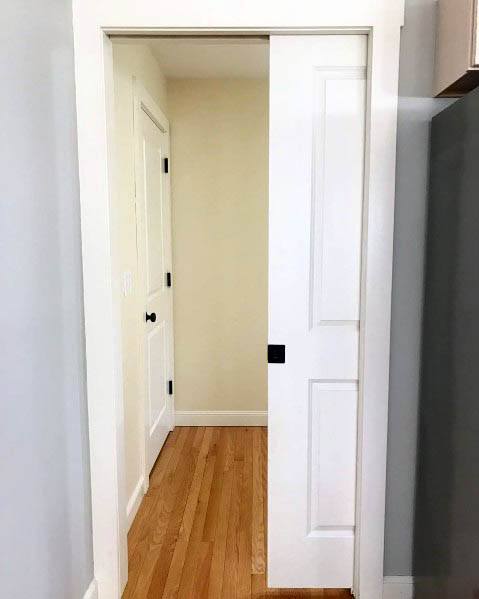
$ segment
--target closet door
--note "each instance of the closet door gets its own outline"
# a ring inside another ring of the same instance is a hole
[[[169,178],[169,125],[164,115],[144,90],[137,85],[140,96],[136,117],[138,144],[136,166],[136,199],[139,289],[139,306],[141,326],[140,359],[144,376],[145,410],[145,488],[147,488],[148,476],[173,425],[173,319],[171,205]]]
[[[268,583],[274,587],[352,587],[355,533],[359,337],[361,260],[365,134],[367,37],[359,35],[322,35],[318,36],[275,36],[271,38],[270,75],[269,318],[269,429]]]

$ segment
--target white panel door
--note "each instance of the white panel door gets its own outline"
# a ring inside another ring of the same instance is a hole
[[[139,113],[139,126],[140,142],[138,162],[137,185],[138,252],[140,281],[140,307],[143,331],[142,348],[141,352],[145,375],[146,474],[150,472],[172,425],[173,361],[172,255],[170,190],[168,169],[165,160],[169,155],[169,135],[167,122],[161,123],[154,121],[141,105]]]
[[[359,330],[365,134],[367,37],[359,35],[272,36],[270,54],[269,344],[285,345],[285,363],[269,363],[269,446],[268,583],[272,587],[350,588],[353,583],[358,397]]]

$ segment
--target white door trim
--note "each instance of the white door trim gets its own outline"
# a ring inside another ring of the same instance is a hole
[[[96,580],[93,580],[90,584],[84,595],[82,599],[98,599],[98,590]]]
[[[358,523],[355,592],[364,599],[380,599],[383,591],[383,559],[390,318],[396,142],[397,96],[400,31],[404,15],[404,0],[369,0],[319,1],[277,5],[273,0],[239,3],[210,0],[200,3],[184,0],[158,7],[156,0],[138,0],[133,3],[119,3],[114,0],[73,0],[73,10],[83,267],[92,500],[94,567],[99,599],[119,599],[121,592],[121,572],[126,562],[126,503],[123,495],[124,459],[122,449],[123,424],[119,297],[120,278],[112,260],[110,198],[114,190],[110,141],[113,128],[111,43],[106,33],[170,33],[210,34],[341,33],[349,31],[369,34],[369,106],[367,124],[367,173],[365,195],[369,203],[365,219],[368,243],[363,253],[364,258],[361,348],[361,404],[363,424],[359,435],[360,457],[358,476]]]

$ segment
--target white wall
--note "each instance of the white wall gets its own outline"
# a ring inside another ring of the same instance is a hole
[[[130,272],[132,276],[132,293],[127,296],[121,295],[122,350],[124,386],[123,390],[124,408],[126,479],[126,492],[127,502],[131,497],[142,474],[141,458],[144,439],[143,423],[141,419],[142,383],[142,373],[138,357],[139,326],[143,312],[138,302],[136,232],[134,178],[133,88],[133,77],[139,80],[165,113],[167,108],[167,93],[166,82],[155,59],[146,45],[118,40],[113,43],[115,101],[115,131],[116,187],[114,196],[115,234],[115,256],[117,263],[117,275],[120,281],[124,272]]]
[[[6,599],[81,599],[93,578],[90,483],[85,372],[85,349],[81,260],[80,221],[71,3],[63,0],[6,0],[1,3],[0,34],[2,53],[0,68],[3,91],[0,95],[0,162],[1,184],[0,219],[0,282],[1,294],[0,323],[2,350],[0,370],[0,532],[0,596]]]
[[[268,83],[264,80],[242,79],[168,80],[168,95],[171,141],[173,229],[175,348],[175,408],[181,411],[211,410],[258,411],[267,410],[267,300],[268,162]]]

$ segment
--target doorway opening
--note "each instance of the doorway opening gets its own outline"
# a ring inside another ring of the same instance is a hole
[[[111,214],[115,306],[121,307],[123,414],[118,424],[126,467],[118,457],[120,552],[126,547],[123,523],[146,522],[139,555],[130,555],[130,563],[142,562],[135,588],[154,596],[168,587],[171,566],[174,593],[179,590],[192,534],[198,511],[186,509],[200,500],[189,495],[199,465],[203,482],[209,457],[223,454],[227,472],[242,462],[241,486],[248,478],[261,445],[252,429],[266,425],[266,379],[268,383],[268,585],[279,588],[350,588],[358,583],[361,566],[358,557],[360,508],[355,491],[363,487],[365,471],[360,471],[362,439],[363,305],[360,292],[367,287],[361,256],[368,247],[363,230],[367,161],[367,100],[368,36],[357,32],[351,35],[284,35],[234,38],[189,37],[111,38],[115,134],[110,137],[114,168]],[[186,478],[166,466],[168,455],[183,458],[187,447]],[[120,554],[118,579],[123,590],[127,581],[127,558]],[[152,503],[163,506],[157,515],[167,532],[147,516]],[[240,497],[232,492],[224,514],[229,520]],[[261,521],[263,550],[266,554],[265,497]],[[249,568],[256,568],[251,535]],[[189,493],[177,502],[184,483]],[[214,478],[223,489],[226,477]],[[213,427],[237,427],[222,432]]]
[[[125,596],[141,597],[146,574],[138,564],[138,534],[145,535],[145,526],[155,530],[159,513],[149,509],[151,501],[181,502],[177,485],[191,483],[196,466],[185,451],[205,451],[205,464],[217,459],[227,465],[237,443],[249,445],[250,471],[244,478],[253,489],[253,442],[256,448],[257,481],[265,482],[266,462],[259,466],[267,422],[268,265],[268,171],[269,39],[262,36],[242,38],[112,38],[114,86],[114,151],[116,187],[112,211],[115,216],[114,255],[116,260],[121,312],[126,513],[128,522],[130,577]],[[262,544],[259,572],[265,578],[265,511],[261,508],[257,514],[258,546]],[[212,464],[210,486],[212,503],[220,498],[224,477]],[[168,543],[168,522],[160,544]],[[259,490],[257,501],[264,505],[263,491]],[[150,562],[144,553],[140,558],[144,567]],[[169,460],[169,454],[177,456],[176,467]],[[216,504],[207,513],[209,522]],[[157,579],[155,593],[163,585]]]

